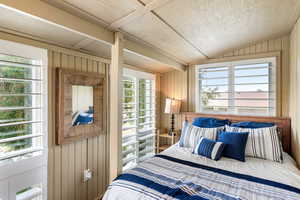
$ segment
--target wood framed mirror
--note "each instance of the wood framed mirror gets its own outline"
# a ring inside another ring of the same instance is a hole
[[[99,135],[103,133],[106,115],[105,97],[106,87],[105,75],[95,73],[83,72],[79,72],[58,68],[56,70],[56,118],[56,144],[58,145],[72,142],[78,140]]]

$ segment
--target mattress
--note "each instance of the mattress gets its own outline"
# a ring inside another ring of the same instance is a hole
[[[160,199],[257,199],[261,200],[268,199],[276,199],[295,200],[300,199],[300,172],[296,166],[295,162],[288,154],[284,153],[283,158],[283,163],[279,163],[250,157],[246,157],[246,162],[241,162],[223,157],[218,161],[214,161],[210,159],[197,155],[191,153],[192,149],[179,147],[178,145],[174,145],[162,153],[141,163],[136,167],[125,172],[115,179],[106,192],[103,199],[106,200],[132,200],[143,199],[147,200]]]

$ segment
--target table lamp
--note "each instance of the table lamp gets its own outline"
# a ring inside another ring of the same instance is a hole
[[[175,114],[179,113],[180,112],[181,100],[174,99],[168,98],[166,98],[165,107],[165,113],[170,114],[171,114],[171,129],[169,131],[169,135],[172,135],[174,132],[174,126]]]

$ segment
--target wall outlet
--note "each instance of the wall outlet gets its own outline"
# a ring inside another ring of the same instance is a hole
[[[86,169],[85,171],[84,169],[83,177],[83,181],[86,182],[90,180],[91,178],[92,180],[92,171],[90,169]]]

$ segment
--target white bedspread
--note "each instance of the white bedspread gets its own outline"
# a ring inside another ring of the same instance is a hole
[[[187,161],[211,167],[229,171],[242,174],[248,175],[273,181],[295,187],[300,189],[300,171],[298,170],[294,161],[288,154],[284,153],[284,159],[283,163],[278,163],[266,160],[259,159],[247,157],[245,162],[241,162],[223,157],[218,161],[214,161],[210,159],[197,155],[192,154],[190,149],[178,147],[177,145],[173,145],[173,146],[161,153],[164,155]],[[136,192],[131,189],[127,189],[123,187],[112,186],[105,194],[103,200],[125,200],[156,199],[146,195],[144,195],[140,192]],[[277,199],[284,199],[284,197],[281,197]]]

